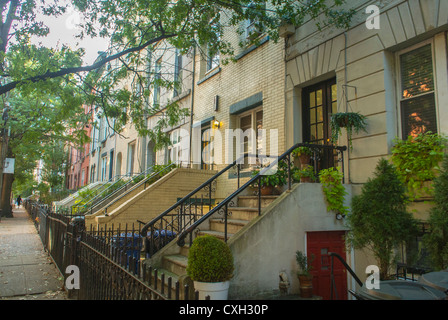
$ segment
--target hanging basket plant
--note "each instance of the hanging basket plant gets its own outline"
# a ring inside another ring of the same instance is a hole
[[[332,143],[336,144],[338,139],[341,134],[343,127],[347,130],[348,139],[349,141],[350,149],[352,149],[352,137],[353,133],[358,133],[361,131],[367,132],[366,127],[366,116],[362,115],[357,112],[345,112],[343,113],[336,113],[331,115],[330,123],[332,135],[331,140]]]

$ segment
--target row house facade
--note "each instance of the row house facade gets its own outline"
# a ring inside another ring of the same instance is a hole
[[[224,66],[219,55],[207,55],[207,48],[193,48],[185,55],[162,41],[150,51],[150,76],[177,81],[171,90],[156,86],[151,89],[148,106],[160,106],[159,111],[145,119],[149,129],[155,127],[171,101],[188,110],[189,115],[165,129],[172,145],[158,150],[150,137],[140,137],[132,125],[127,125],[120,136],[107,131],[105,126],[99,126],[100,132],[91,131],[89,182],[109,180],[116,176],[142,172],[156,164],[177,163],[184,174],[174,173],[164,180],[174,179],[168,187],[159,182],[107,214],[99,212],[86,218],[86,222],[93,224],[120,222],[150,221],[204,181],[226,167],[229,154],[235,160],[237,147],[244,152],[269,153],[275,150],[280,155],[299,142],[330,144],[330,115],[339,111],[359,112],[367,117],[368,130],[353,136],[353,147],[344,151],[344,168],[348,205],[352,196],[359,193],[363,184],[371,177],[380,158],[390,156],[394,138],[404,138],[413,133],[412,118],[417,113],[424,121],[426,130],[448,134],[448,70],[447,57],[448,3],[444,1],[414,0],[394,0],[378,1],[356,0],[345,4],[357,12],[347,30],[332,28],[317,29],[315,21],[307,21],[301,26],[282,29],[280,41],[275,42],[260,31],[258,45],[239,47],[235,61]],[[365,267],[376,263],[368,251],[346,249],[345,237],[348,230],[343,220],[327,212],[320,184],[300,184],[280,195],[259,216],[248,223],[228,240],[235,258],[235,274],[231,282],[229,297],[249,298],[278,291],[280,273],[287,274],[292,294],[298,292],[299,284],[296,275],[295,252],[299,250],[314,254],[319,262],[314,281],[315,294],[328,299],[330,288],[330,265],[328,252],[338,252],[361,279],[365,279]],[[219,204],[251,177],[251,167],[243,165],[240,173],[243,183],[231,171],[217,177],[213,196],[214,204]],[[268,135],[255,138],[251,149],[246,142],[228,149],[225,131],[265,129]],[[347,290],[356,288],[356,282],[341,267],[334,276],[342,298],[348,299]],[[379,9],[378,24],[373,27],[366,21],[370,14],[365,8],[373,4]],[[225,35],[237,47],[249,33],[232,30]],[[417,218],[427,219],[427,204],[415,203]],[[417,65],[427,71],[424,79],[408,71]],[[349,145],[345,134],[337,141],[340,146]],[[148,264],[157,264],[163,257],[155,257],[148,260]],[[250,31],[251,23],[247,22],[239,27]],[[419,83],[419,88],[409,87],[409,83]],[[170,244],[164,255],[177,244]],[[203,174],[203,180],[193,180]]]

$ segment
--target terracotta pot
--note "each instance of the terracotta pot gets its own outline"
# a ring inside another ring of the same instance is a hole
[[[262,186],[261,189],[261,195],[265,196],[266,195],[272,195],[274,190],[274,187],[272,186]]]
[[[298,278],[299,278],[300,286],[300,296],[303,298],[311,298],[313,295],[313,287],[312,282],[313,276],[311,275],[299,275]]]
[[[300,180],[300,182],[305,183],[311,183],[312,181],[311,177],[301,177]]]
[[[308,165],[310,163],[311,157],[311,156],[307,154],[303,154],[299,156],[299,160],[302,166],[304,165]]]

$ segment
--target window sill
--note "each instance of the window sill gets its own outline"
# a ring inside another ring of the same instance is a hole
[[[243,50],[243,52],[242,52],[235,57],[237,61],[238,60],[242,58],[251,52],[255,50],[259,47],[263,45],[265,43],[269,41],[269,36],[265,35],[267,36],[264,36],[260,39],[258,44],[256,46],[255,44],[248,47]]]
[[[213,69],[208,71],[204,76],[202,79],[197,82],[197,85],[199,85],[209,79],[217,74],[221,71],[221,67],[217,67]]]

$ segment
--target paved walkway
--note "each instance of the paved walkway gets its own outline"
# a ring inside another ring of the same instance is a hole
[[[1,218],[0,225],[0,300],[68,300],[66,292],[62,290],[63,284],[63,278],[45,250],[35,227],[30,217],[23,208],[13,210],[13,218]]]

